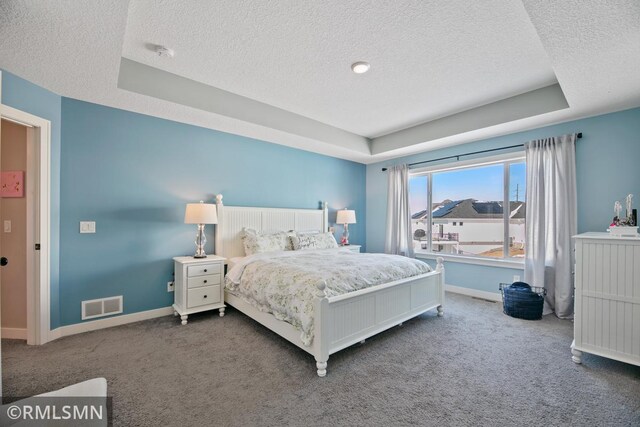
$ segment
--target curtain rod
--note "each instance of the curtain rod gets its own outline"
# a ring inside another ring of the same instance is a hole
[[[460,157],[497,151],[504,150],[512,148],[523,147],[525,143],[508,146],[490,149],[472,152],[456,155],[449,156],[440,158],[423,161],[408,164],[409,167],[422,164],[444,160],[450,159],[454,159],[459,160]],[[576,134],[578,139],[582,138],[582,132]],[[386,171],[389,169],[385,167],[386,168],[382,168],[382,171]]]

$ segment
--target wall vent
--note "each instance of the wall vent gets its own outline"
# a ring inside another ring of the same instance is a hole
[[[82,301],[82,320],[83,320],[123,313],[123,296],[116,296],[105,298],[92,300]]]

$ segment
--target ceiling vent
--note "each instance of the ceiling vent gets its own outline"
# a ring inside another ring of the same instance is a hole
[[[174,57],[175,53],[173,50],[168,48],[164,46],[156,46],[155,50],[156,50],[157,55],[161,57],[172,58]]]
[[[82,301],[82,320],[89,319],[123,313],[123,296],[116,296],[100,299]]]

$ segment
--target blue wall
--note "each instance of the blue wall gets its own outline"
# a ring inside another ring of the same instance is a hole
[[[50,171],[51,201],[51,219],[50,242],[51,246],[50,263],[50,304],[51,308],[50,315],[51,329],[56,328],[59,324],[60,315],[59,308],[59,242],[60,204],[60,167],[61,125],[61,97],[55,94],[3,70],[2,75],[2,103],[6,105],[51,121],[51,166]]]
[[[193,254],[196,226],[183,224],[185,203],[201,200],[212,202],[215,194],[222,193],[226,205],[278,207],[318,208],[320,201],[327,201],[334,209],[330,214],[330,222],[334,222],[336,208],[348,207],[356,210],[359,222],[350,228],[352,242],[365,244],[365,165],[229,134],[70,99],[62,98],[62,115],[60,280],[61,326],[81,322],[81,301],[124,294],[124,311],[129,313],[169,306],[173,301],[173,294],[166,291],[166,282],[172,279],[173,256]],[[96,220],[96,234],[79,234],[80,220]],[[213,247],[212,226],[208,226],[208,250],[211,254]]]
[[[583,138],[578,140],[576,151],[578,203],[578,232],[605,231],[613,215],[613,204],[615,200],[621,200],[629,193],[636,195],[636,206],[640,205],[640,168],[638,164],[640,157],[640,108],[588,118],[504,136],[367,165],[367,250],[371,252],[384,251],[384,232],[386,220],[386,173],[381,172],[382,167],[403,163],[409,163],[492,148],[501,147],[523,143],[529,140],[575,132],[583,132]],[[511,282],[514,274],[523,274],[517,270],[446,262],[446,283],[495,293],[500,281]]]

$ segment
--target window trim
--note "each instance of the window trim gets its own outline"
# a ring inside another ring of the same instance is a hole
[[[432,196],[433,192],[432,186],[433,182],[432,175],[436,173],[500,164],[504,165],[503,194],[503,204],[509,203],[510,175],[510,167],[514,163],[526,162],[525,152],[520,150],[503,154],[445,163],[418,168],[410,171],[410,177],[427,176],[427,206],[433,206]],[[509,217],[503,208],[503,258],[483,257],[470,255],[446,254],[431,251],[433,244],[432,238],[433,230],[433,221],[430,209],[427,224],[427,242],[430,252],[415,252],[416,258],[431,259],[442,257],[447,261],[516,269],[524,268],[524,259],[504,255],[508,253],[509,235]]]

